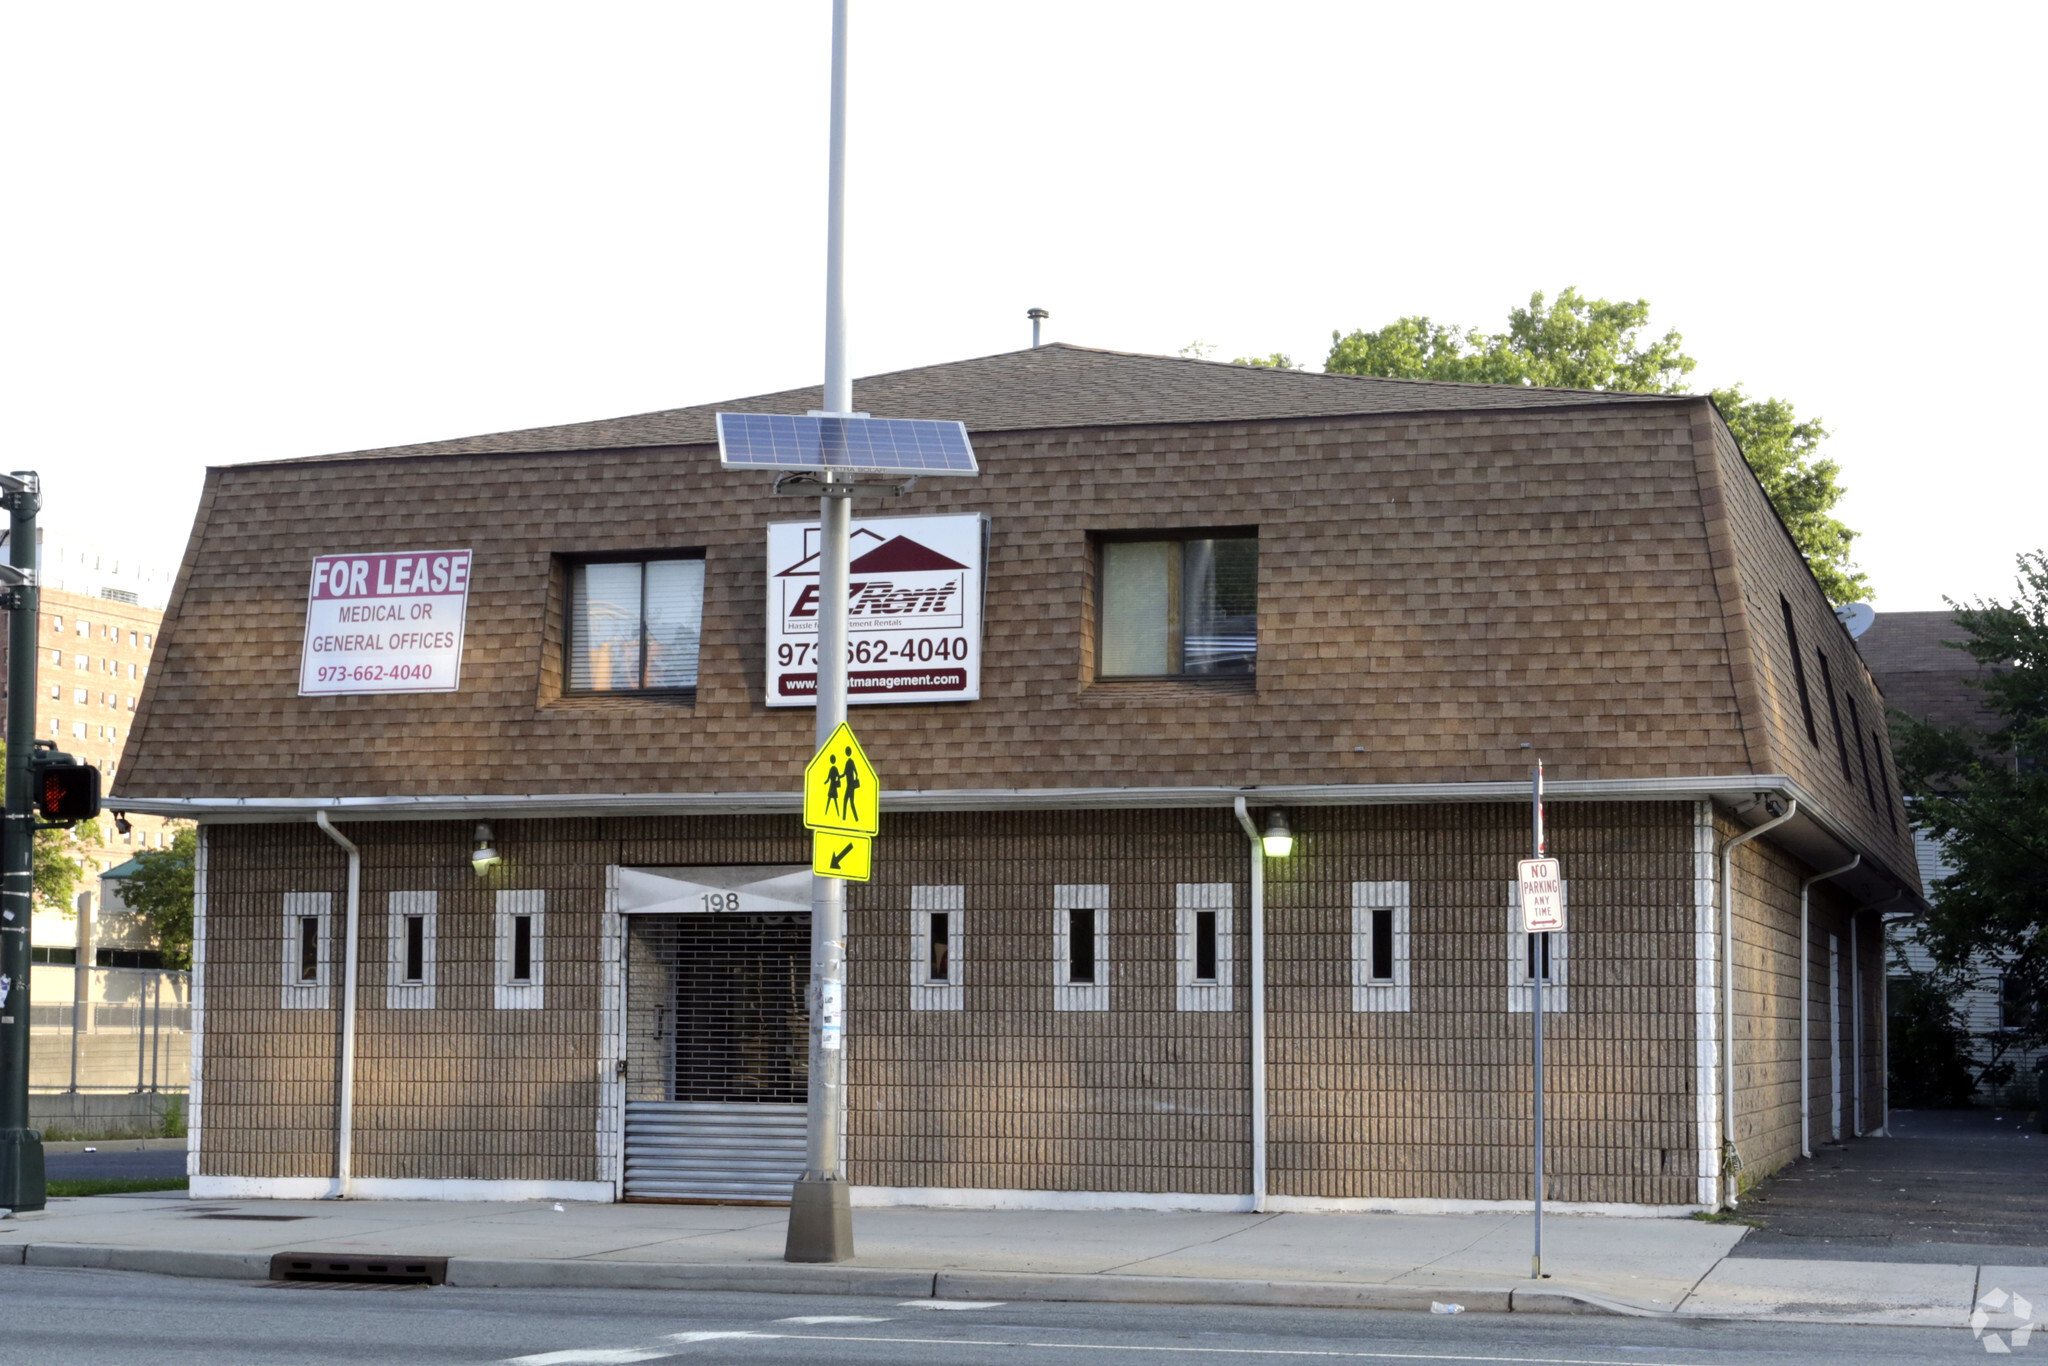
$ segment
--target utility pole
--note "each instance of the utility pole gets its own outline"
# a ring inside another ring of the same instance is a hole
[[[784,1259],[793,1262],[838,1262],[854,1256],[849,1190],[844,1171],[846,941],[845,882],[814,875],[806,1170],[793,1188]],[[815,744],[820,749],[846,719],[849,552],[852,470],[833,471],[828,461],[820,491],[820,594]],[[831,55],[825,341],[822,414],[851,416],[853,407],[847,356],[844,281],[847,0],[834,0]]]
[[[44,1157],[40,1132],[29,1128],[28,1079],[30,1056],[30,945],[33,910],[33,843],[36,824],[32,764],[36,709],[39,591],[35,582],[37,514],[40,506],[39,478],[30,471],[0,477],[0,503],[10,512],[9,563],[3,601],[10,614],[6,747],[4,830],[0,830],[0,1209],[18,1212],[41,1210],[45,1204]]]

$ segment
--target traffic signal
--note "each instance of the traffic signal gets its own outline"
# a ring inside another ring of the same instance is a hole
[[[96,766],[68,761],[63,763],[37,764],[33,770],[34,801],[37,817],[45,823],[65,823],[93,819],[100,813],[101,775]]]

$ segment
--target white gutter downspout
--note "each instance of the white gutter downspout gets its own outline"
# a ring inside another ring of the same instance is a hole
[[[1796,799],[1789,802],[1785,813],[1730,839],[1720,848],[1721,944],[1721,1102],[1722,1160],[1719,1181],[1722,1205],[1733,1210],[1737,1205],[1734,1162],[1740,1157],[1734,1138],[1735,1101],[1734,1096],[1734,1026],[1732,852],[1736,848],[1793,819],[1799,809]]]
[[[1882,1051],[1880,1074],[1881,1125],[1871,1136],[1890,1137],[1889,1130],[1889,1010],[1888,991],[1889,975],[1883,960],[1889,946],[1889,929],[1883,909],[1904,898],[1905,890],[1902,886],[1894,895],[1871,909],[1877,913],[1880,939],[1879,1007]]]
[[[1800,893],[1800,1116],[1802,1157],[1811,1158],[1810,1137],[1810,1044],[1809,891],[1814,884],[1840,875],[1860,866],[1860,853],[1843,865],[1803,880]]]
[[[1250,880],[1251,1143],[1251,1180],[1253,1212],[1265,1212],[1267,1199],[1267,1098],[1265,989],[1266,973],[1264,907],[1263,844],[1260,832],[1248,814],[1245,797],[1236,797],[1233,810],[1249,839],[1251,849]]]
[[[359,915],[360,903],[360,855],[357,846],[332,827],[325,811],[315,811],[315,823],[348,854],[348,874],[346,903],[339,1098],[336,1131],[336,1190],[332,1198],[351,1198],[351,1176]]]

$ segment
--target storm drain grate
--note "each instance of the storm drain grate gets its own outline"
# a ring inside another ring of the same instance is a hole
[[[446,1283],[447,1261],[446,1257],[396,1257],[293,1253],[274,1254],[270,1264],[270,1279],[277,1281],[364,1282],[441,1285]]]

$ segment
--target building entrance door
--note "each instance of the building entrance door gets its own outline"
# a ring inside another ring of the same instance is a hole
[[[620,869],[620,906],[625,913],[626,1083],[624,1197],[629,1200],[784,1202],[805,1164],[808,1078],[809,869],[743,867],[679,869]]]

